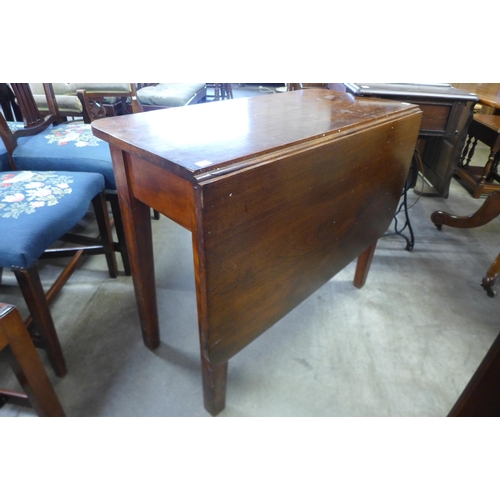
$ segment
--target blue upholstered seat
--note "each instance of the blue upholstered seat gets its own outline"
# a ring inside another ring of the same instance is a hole
[[[0,142],[0,172],[5,171],[10,169],[9,162],[9,158],[8,153],[3,143],[4,142]]]
[[[93,198],[104,189],[104,179],[102,174],[60,171],[56,172],[11,171],[0,173],[0,255],[0,267],[29,269],[47,248],[75,226],[85,215]]]
[[[51,126],[46,129],[33,135],[21,136],[17,137],[17,145],[12,152],[12,160],[18,170],[81,172],[98,173],[104,177],[106,193],[111,205],[118,241],[114,248],[121,253],[125,273],[130,276],[130,266],[125,244],[125,240],[116,190],[116,185],[110,151],[108,143],[99,139],[93,135],[90,124],[86,124],[80,121],[75,121]],[[3,122],[13,134],[16,129],[25,129],[23,122]],[[0,167],[7,168],[8,163],[6,157],[5,162],[0,163]]]
[[[76,121],[53,126],[35,135],[20,138],[13,154],[14,162],[19,170],[90,172],[101,173],[105,179],[105,189],[110,190],[116,190],[116,185],[114,177],[111,157],[108,143],[99,139],[92,134],[91,125]]]

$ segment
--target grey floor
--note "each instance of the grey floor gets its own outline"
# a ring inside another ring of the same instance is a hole
[[[353,288],[354,262],[229,362],[226,408],[219,417],[302,416],[446,416],[500,330],[500,297],[489,298],[480,286],[481,279],[499,251],[500,219],[478,229],[460,230],[445,227],[439,233],[429,219],[435,209],[462,215],[473,213],[484,201],[473,198],[453,179],[449,198],[419,197],[412,191],[409,196],[410,212],[416,240],[413,252],[406,251],[404,239],[394,236],[380,239],[365,288]],[[39,352],[68,416],[210,416],[203,408],[194,281],[190,233],[163,216],[152,223],[161,329],[161,346],[153,353],[142,344],[131,278],[121,273],[117,279],[108,279],[103,256],[88,257],[54,302],[52,312],[70,372],[62,380],[54,376],[43,352]],[[0,300],[16,304],[24,313],[25,309],[13,274],[6,270],[0,289]],[[19,388],[7,366],[0,364],[0,387]],[[34,416],[33,411],[8,405],[0,409],[0,416]],[[59,265],[44,263],[39,271],[47,287]]]

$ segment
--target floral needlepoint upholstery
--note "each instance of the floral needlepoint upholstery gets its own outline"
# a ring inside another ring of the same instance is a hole
[[[53,126],[33,136],[24,137],[20,139],[13,155],[14,161],[18,169],[44,171],[61,171],[97,172],[104,176],[106,189],[111,190],[116,189],[111,157],[108,143],[99,139],[93,135],[90,124],[75,121]]]
[[[0,251],[0,267],[28,269],[48,247],[73,228],[85,215],[93,198],[104,189],[104,177],[97,173],[90,173],[55,171],[38,172],[34,171],[11,171],[9,172],[0,172]]]

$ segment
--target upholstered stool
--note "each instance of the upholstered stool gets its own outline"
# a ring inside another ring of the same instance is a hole
[[[474,198],[478,198],[482,195],[489,194],[500,189],[500,176],[498,172],[498,165],[500,161],[500,115],[496,115],[476,114],[469,127],[466,145],[463,151],[457,171],[457,175],[462,184],[469,190]],[[471,166],[470,163],[473,157],[478,141],[490,147],[489,157],[485,166]]]
[[[77,225],[86,214],[92,201],[99,226],[102,244],[111,277],[117,277],[116,262],[111,245],[111,236],[104,196],[104,178],[100,173],[13,171],[0,173],[0,264],[0,268],[9,268],[14,272],[39,335],[40,347],[45,348],[57,375],[62,376],[67,372],[61,349],[36,267],[36,262],[45,252],[52,245]]]

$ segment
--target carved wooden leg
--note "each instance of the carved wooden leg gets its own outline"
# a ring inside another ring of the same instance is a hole
[[[18,311],[12,306],[0,304],[0,344],[2,336],[8,343],[3,352],[30,401],[31,405],[39,416],[65,416],[63,409],[35,349]]]
[[[500,215],[500,191],[496,191],[488,196],[482,206],[473,214],[466,216],[458,216],[440,211],[433,212],[431,216],[431,220],[440,231],[442,225],[458,228],[474,228],[482,226],[488,223]]]
[[[55,372],[58,376],[63,377],[67,372],[65,361],[47,301],[36,266],[34,264],[30,269],[26,270],[15,269],[14,273],[21,289],[36,328],[40,336],[42,344],[46,351]]]
[[[483,277],[481,285],[486,292],[489,297],[493,297],[497,294],[492,288],[496,281],[497,277],[500,272],[500,254],[499,254],[488,270],[485,276]]]
[[[144,343],[151,350],[158,347],[160,340],[156,293],[154,262],[152,234],[150,208],[135,198],[129,190],[127,179],[127,170],[126,159],[123,152],[111,147],[115,176],[118,188],[119,202],[123,225],[126,236],[126,242],[135,292]]]
[[[479,180],[478,179],[478,184],[483,185],[490,180],[490,174],[495,161],[496,152],[492,149],[488,157],[488,160],[485,166],[482,174]]]
[[[212,364],[206,359],[202,353],[201,357],[202,365],[202,374],[204,401],[205,409],[213,416],[215,416],[221,412],[225,407],[227,382],[228,362],[217,366]]]
[[[355,275],[353,282],[354,286],[358,288],[362,288],[366,281],[376,247],[378,240],[377,241],[360,254],[357,260]]]

